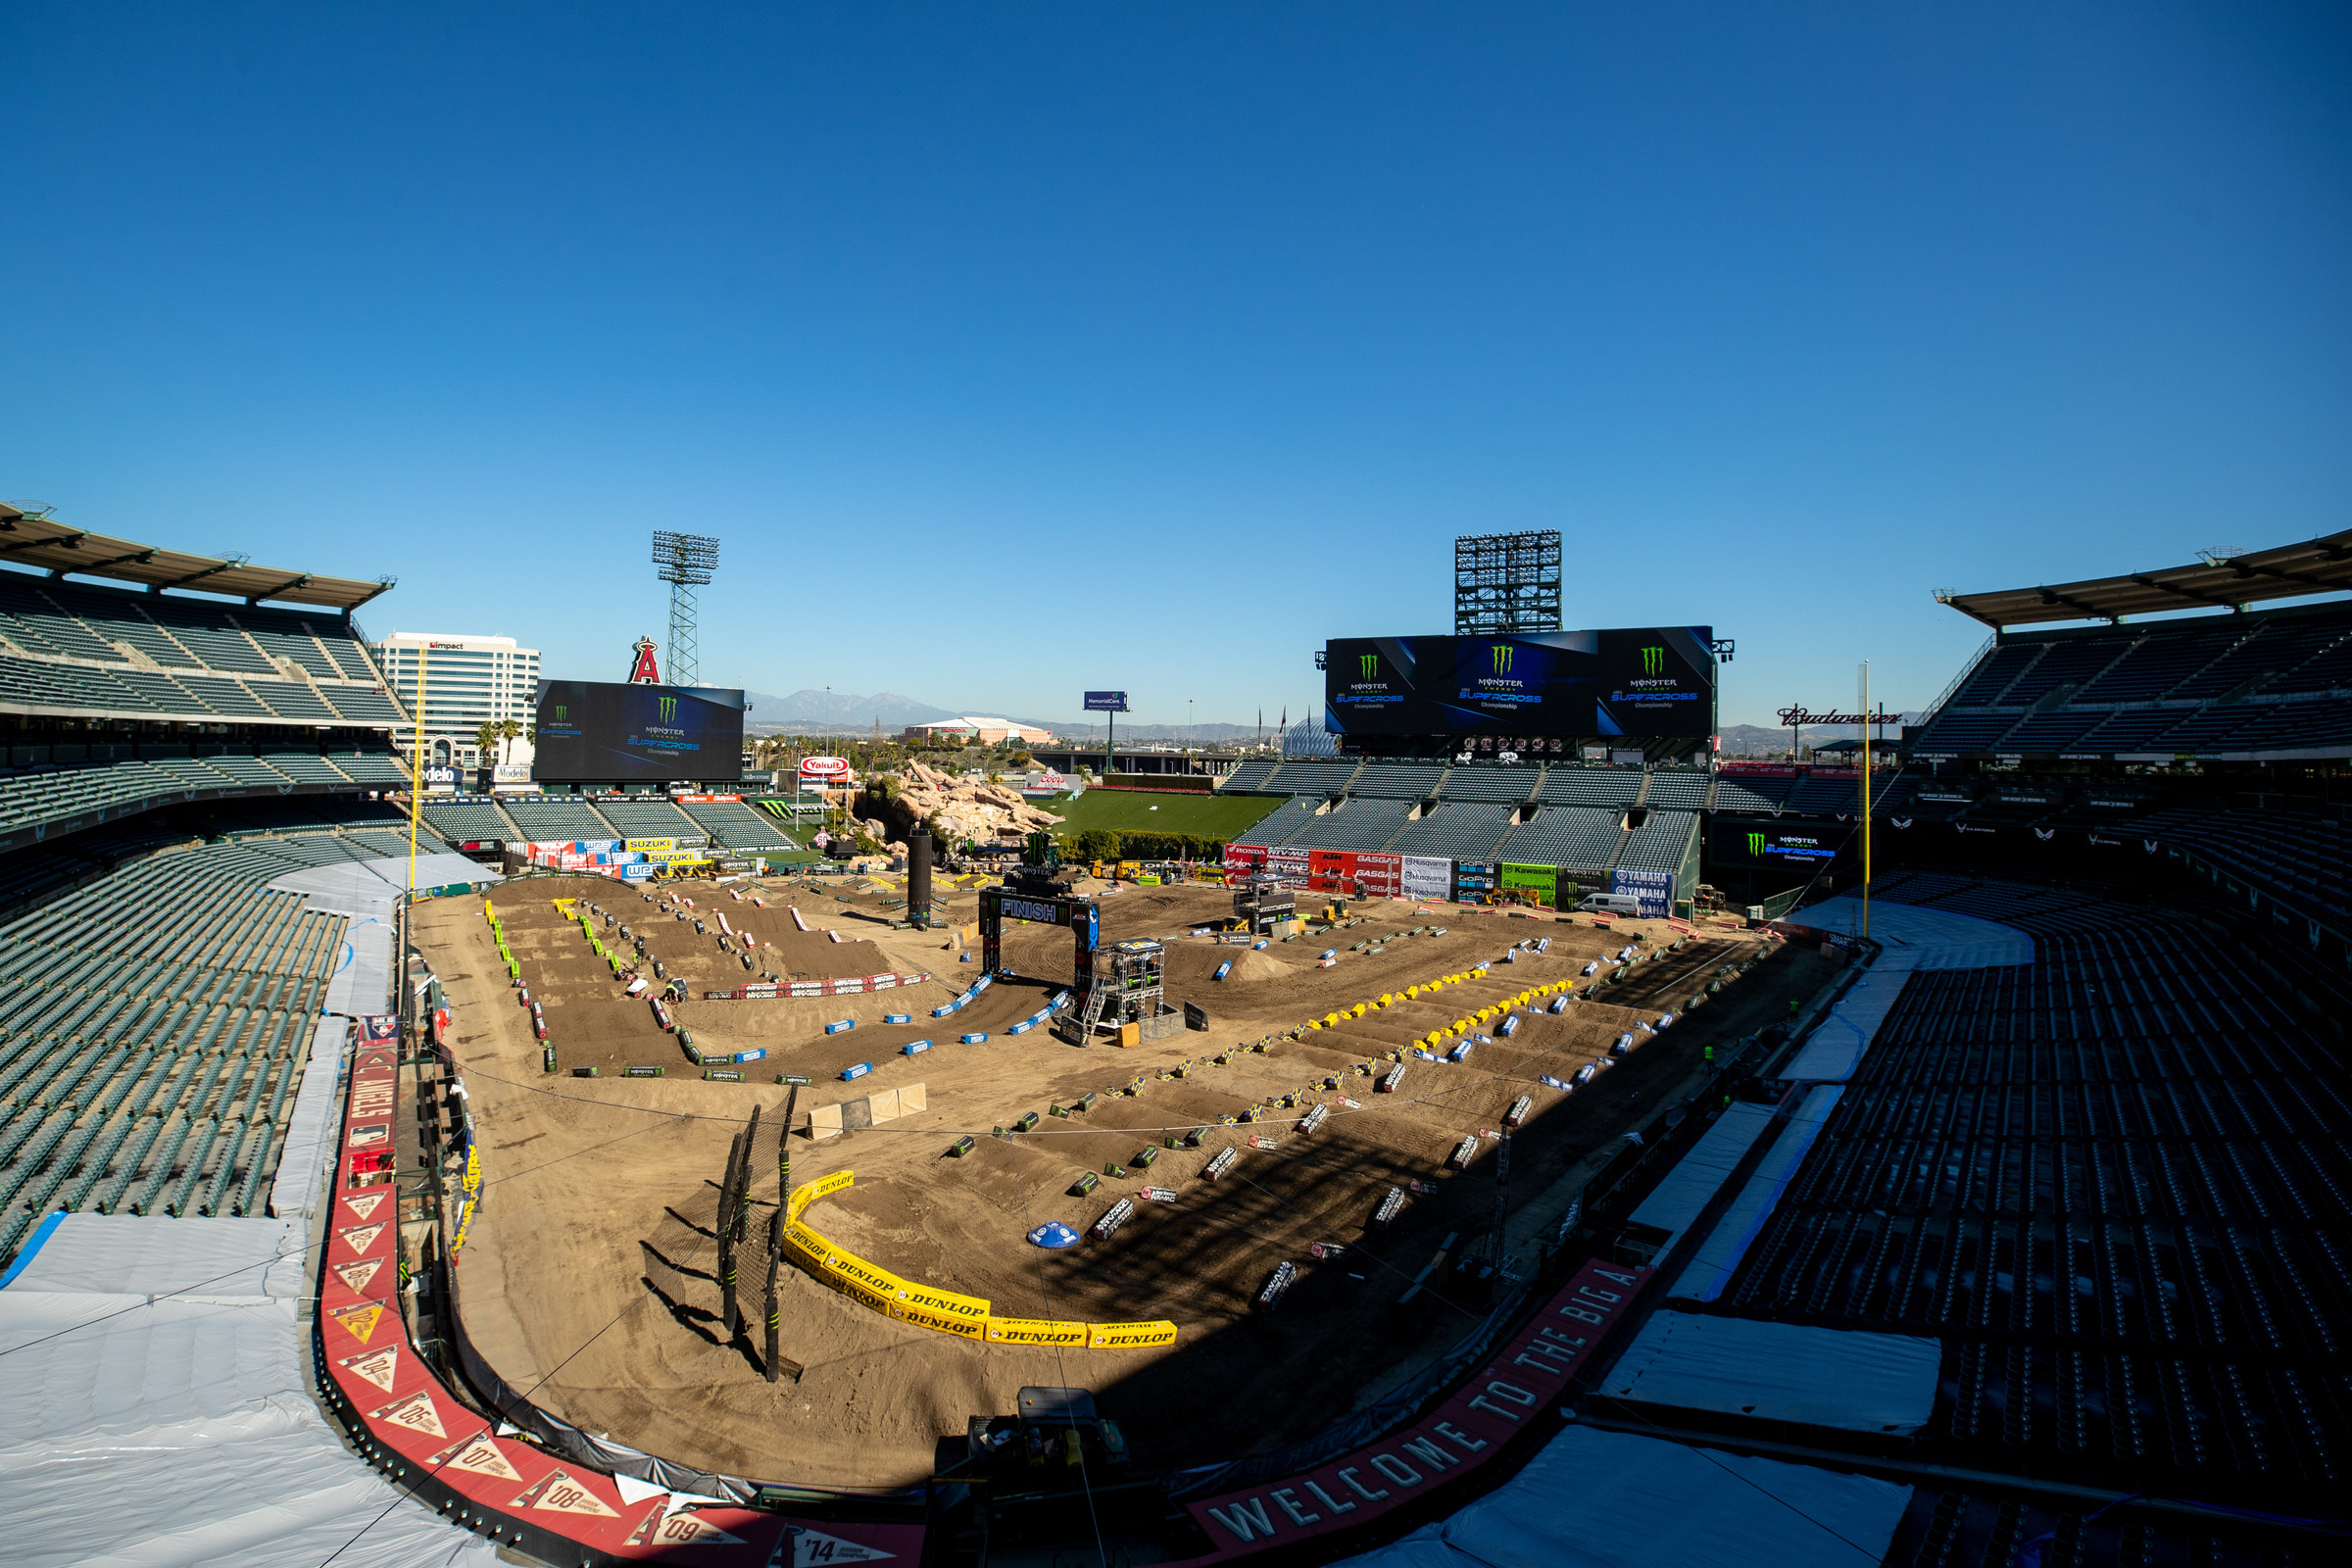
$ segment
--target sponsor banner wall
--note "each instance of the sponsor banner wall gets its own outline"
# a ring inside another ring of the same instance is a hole
[[[1223,864],[1228,872],[1245,873],[1262,868],[1266,863],[1268,853],[1266,847],[1250,845],[1230,844],[1226,848]]]
[[[1400,892],[1404,898],[1445,900],[1449,899],[1453,891],[1453,862],[1448,858],[1406,856],[1400,858]]]
[[[1500,891],[1524,893],[1533,896],[1544,907],[1556,906],[1558,891],[1557,867],[1504,862],[1497,867],[1497,883]]]
[[[1324,850],[1306,851],[1308,862],[1307,885],[1311,891],[1350,895],[1359,891],[1366,898],[1391,898],[1398,896],[1403,857],[1382,853]]]
[[[1463,862],[1455,861],[1454,866],[1454,895],[1457,900],[1479,900],[1492,893],[1495,886],[1495,867],[1490,863]]]
[[[1274,847],[1267,851],[1266,869],[1284,880],[1301,884],[1305,883],[1311,874],[1310,851],[1286,847]]]
[[[1670,913],[1675,890],[1675,873],[1663,870],[1619,868],[1611,873],[1611,893],[1633,896],[1639,901],[1639,913],[1644,917],[1663,917]]]

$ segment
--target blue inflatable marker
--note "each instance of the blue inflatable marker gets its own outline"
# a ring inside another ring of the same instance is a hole
[[[742,1063],[764,1059],[767,1054],[763,1048],[735,1054],[728,1058],[731,1062]]]
[[[1080,1235],[1062,1222],[1050,1221],[1029,1232],[1027,1239],[1033,1246],[1053,1250],[1063,1250],[1075,1247],[1080,1243]]]
[[[1232,967],[1232,960],[1227,960],[1220,964],[1212,976],[1212,980],[1221,981],[1227,977]]]
[[[934,1042],[927,1038],[908,1043],[901,1048],[901,1054],[911,1055],[931,1051]]]
[[[889,1013],[884,1015],[883,1022],[887,1024],[901,1025],[911,1023],[911,1014],[906,1013]]]
[[[990,1036],[985,1032],[965,1033],[958,1038],[960,1043],[969,1045],[985,1042]]]
[[[841,1071],[840,1076],[843,1081],[855,1080],[870,1073],[872,1069],[871,1061],[858,1063]]]
[[[1270,945],[1268,940],[1261,939],[1252,944],[1252,951],[1261,951],[1265,949]]]
[[[1326,959],[1335,959],[1338,956],[1338,951],[1336,948],[1331,950],[1327,950],[1320,956]]]
[[[833,1035],[853,1029],[856,1025],[856,1020],[852,1018],[847,1018],[827,1024],[823,1027],[826,1035]]]

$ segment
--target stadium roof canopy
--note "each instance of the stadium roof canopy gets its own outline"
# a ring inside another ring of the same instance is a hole
[[[241,598],[251,604],[268,600],[324,607],[347,612],[392,587],[394,581],[348,579],[253,564],[237,558],[220,559],[167,550],[72,527],[40,514],[0,502],[0,562],[26,564],[58,572],[136,583],[151,589],[181,588]]]
[[[2089,619],[2119,620],[2127,616],[2195,609],[2240,609],[2257,602],[2352,590],[2352,529],[2300,543],[2231,556],[2212,555],[2193,564],[2070,583],[1972,594],[1937,592],[1938,601],[1997,629],[2015,625]]]

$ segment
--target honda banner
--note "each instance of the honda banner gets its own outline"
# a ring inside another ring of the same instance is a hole
[[[1229,873],[1246,873],[1263,868],[1267,860],[1268,851],[1264,846],[1230,844],[1225,849],[1223,864]]]

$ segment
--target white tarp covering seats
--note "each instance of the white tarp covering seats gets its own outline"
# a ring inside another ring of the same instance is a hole
[[[1600,1386],[1611,1396],[1660,1405],[1875,1433],[1913,1434],[1925,1427],[1934,1407],[1940,1354],[1938,1340],[1664,1311],[1654,1313]]]
[[[151,1568],[234,1562],[244,1568],[311,1568],[327,1559],[362,1568],[496,1567],[494,1548],[393,1491],[340,1442],[303,1382],[309,1331],[296,1312],[305,1289],[302,1230],[283,1220],[67,1214],[0,1294],[0,1360],[9,1396],[0,1400],[0,1510],[10,1521],[7,1560],[19,1568],[114,1563]]]
[[[1450,1517],[1383,1548],[1346,1560],[1353,1568],[1873,1568],[1883,1559],[1911,1495],[1910,1489],[1868,1477],[1571,1425],[1508,1484]]]

